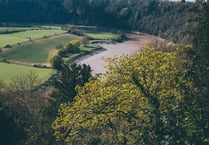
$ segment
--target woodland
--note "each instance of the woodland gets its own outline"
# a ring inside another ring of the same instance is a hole
[[[43,23],[85,25],[93,25],[105,27],[110,29],[119,28],[125,31],[138,31],[159,36],[176,43],[176,45],[160,48],[145,46],[142,52],[133,54],[133,56],[121,56],[106,59],[108,71],[103,74],[92,76],[90,66],[85,64],[63,63],[62,52],[51,60],[52,65],[57,73],[45,86],[37,87],[39,79],[33,71],[29,75],[16,77],[9,86],[0,81],[0,144],[7,145],[118,145],[209,145],[209,58],[209,2],[200,0],[195,3],[180,2],[176,3],[153,0],[0,0],[0,25],[10,25],[38,23]],[[76,39],[66,46],[63,50],[77,52],[78,41]]]
[[[89,25],[113,28],[117,28],[127,30],[131,30],[138,31],[150,34],[157,35],[164,38],[169,39],[175,42],[187,43],[188,45],[190,39],[186,32],[192,29],[193,23],[186,23],[190,18],[194,18],[196,12],[186,10],[191,7],[192,3],[188,2],[179,2],[175,3],[167,1],[155,0],[0,0],[0,16],[2,24],[6,23],[25,24],[31,23],[54,24],[64,24],[85,25]]]

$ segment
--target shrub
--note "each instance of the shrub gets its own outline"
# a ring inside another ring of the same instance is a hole
[[[6,47],[4,48],[12,48],[12,46],[8,44],[4,46]]]
[[[67,53],[79,53],[80,51],[80,47],[79,49],[80,45],[80,41],[78,40],[73,40],[71,41],[64,46],[64,50],[65,49]]]
[[[54,56],[52,56],[49,60],[50,64],[51,62],[52,67],[58,70],[61,70],[62,66],[62,65],[64,62],[61,57],[62,56],[56,55]]]
[[[71,29],[67,31],[69,32],[67,33],[69,33],[79,36],[84,36],[85,34],[79,30],[75,29]]]
[[[65,57],[67,52],[66,49],[61,49],[58,51],[58,55],[62,57]]]

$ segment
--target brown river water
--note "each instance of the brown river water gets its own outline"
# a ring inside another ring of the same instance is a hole
[[[125,35],[129,38],[128,40],[121,43],[111,44],[97,44],[104,48],[104,50],[92,53],[93,54],[87,55],[76,60],[75,62],[79,64],[89,64],[91,67],[93,71],[93,75],[99,74],[100,73],[104,73],[106,70],[107,69],[103,66],[107,63],[101,58],[113,57],[117,55],[119,56],[122,55],[127,55],[131,56],[133,54],[137,52],[140,52],[142,47],[147,45],[151,47],[154,47],[154,45],[162,45],[165,41],[162,39],[161,38],[150,35],[134,32],[132,33],[127,34]]]

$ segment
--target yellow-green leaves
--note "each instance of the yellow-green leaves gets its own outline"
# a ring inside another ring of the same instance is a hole
[[[167,52],[157,51],[154,49],[147,49],[143,52],[135,54],[131,57],[125,56],[120,56],[107,59],[108,63],[107,68],[110,70],[105,74],[100,77],[102,78],[93,79],[82,87],[77,87],[78,94],[75,98],[74,102],[70,104],[63,104],[60,106],[59,115],[54,122],[53,126],[57,140],[69,144],[90,144],[93,142],[99,144],[153,144],[153,142],[160,143],[165,142],[166,135],[171,141],[174,137],[167,132],[167,127],[175,128],[180,135],[176,125],[178,119],[171,125],[170,122],[172,115],[178,118],[177,112],[180,110],[180,106],[184,100],[184,95],[183,86],[188,88],[192,87],[192,83],[185,76],[188,70],[184,65],[186,63],[189,68],[189,62],[182,57],[178,56],[178,52]]]

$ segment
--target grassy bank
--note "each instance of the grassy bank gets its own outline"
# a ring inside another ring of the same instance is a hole
[[[56,71],[52,69],[48,69],[40,68],[31,67],[27,66],[14,64],[2,63],[0,61],[0,80],[1,80],[6,83],[8,84],[12,79],[13,78],[21,74],[22,75],[27,75],[30,71],[34,72],[38,74],[38,78],[42,81],[39,83],[42,83],[46,81],[52,74],[56,73]]]
[[[15,33],[7,34],[0,34],[0,48],[5,47],[7,45],[14,45],[16,44],[25,42],[37,39],[44,38],[58,34],[64,33],[67,31],[59,30],[27,30],[29,31],[24,31]]]
[[[74,37],[71,35],[58,35],[60,36],[55,36],[47,39],[43,39],[35,41],[34,42],[22,45],[17,45],[13,47],[15,48],[11,48],[11,50],[0,54],[0,58],[4,58],[10,60],[16,61],[24,63],[47,63],[50,55],[50,52],[53,53],[52,50],[56,51],[56,46],[62,45],[72,40],[80,39],[78,37]]]

